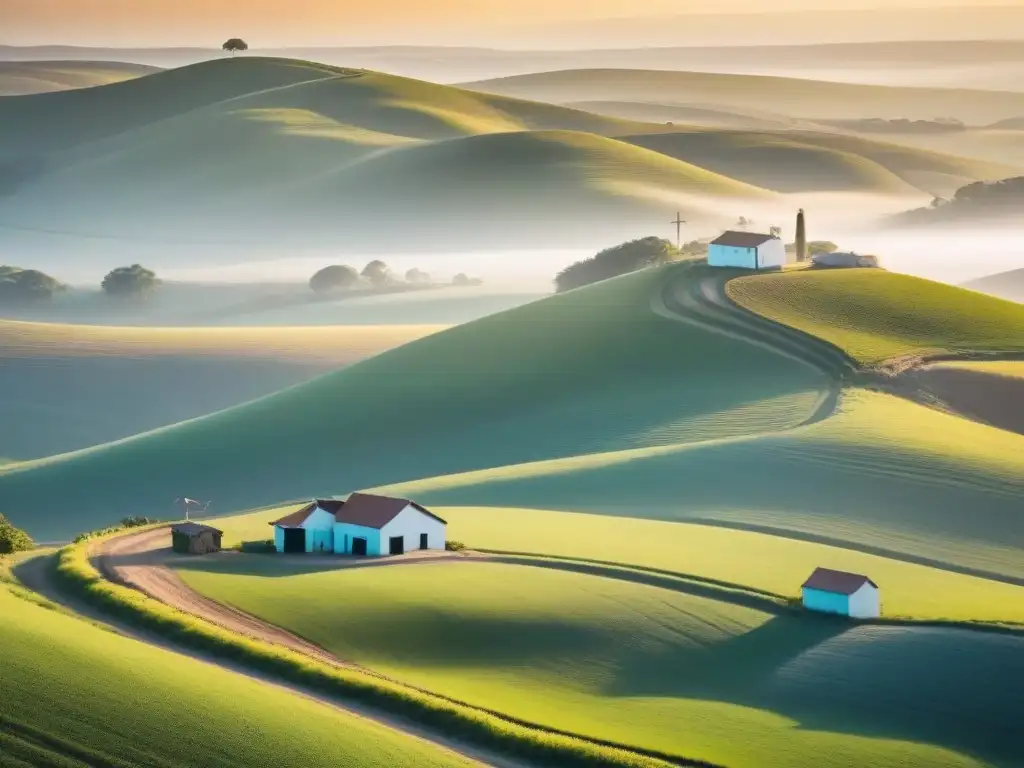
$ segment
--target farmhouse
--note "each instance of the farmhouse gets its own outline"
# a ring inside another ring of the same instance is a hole
[[[739,231],[726,231],[708,245],[708,266],[752,269],[756,270],[781,268],[787,261],[785,247],[781,239],[775,235],[754,233]]]
[[[874,618],[880,615],[879,587],[867,576],[818,567],[802,586],[802,599],[804,607],[810,610],[832,613],[858,618]]]
[[[190,522],[171,525],[172,539],[172,548],[174,552],[182,554],[206,554],[221,550],[222,531],[213,527]]]
[[[318,499],[282,519],[273,522],[275,547],[278,552],[333,552],[339,554],[374,556],[401,554],[413,550],[444,549],[446,542],[446,522],[423,507],[409,500],[354,492],[346,501],[330,499]]]

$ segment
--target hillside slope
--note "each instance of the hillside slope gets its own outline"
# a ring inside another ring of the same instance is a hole
[[[476,764],[425,742],[249,678],[118,635],[106,629],[18,598],[0,583],[0,653],[4,657],[3,695],[0,699],[0,764],[17,768],[28,766],[66,767],[143,765],[155,768],[189,768],[196,765],[197,749],[202,745],[202,764],[211,768],[240,768],[264,763],[268,750],[273,749],[275,765],[287,768],[322,764],[323,750],[330,749],[346,755],[346,764],[358,768],[381,768],[401,764],[453,768]]]
[[[131,79],[160,71],[157,67],[119,62],[93,61],[39,61],[17,62],[0,61],[0,97],[59,91],[105,85]]]
[[[372,326],[296,328],[167,328],[101,327],[0,321],[0,424],[0,457],[11,460],[40,458],[115,440],[243,403],[315,377],[438,330],[441,326]]]
[[[957,118],[968,124],[987,124],[1024,114],[1024,93],[954,89],[898,87],[849,84],[790,78],[696,72],[631,69],[576,69],[524,75],[466,83],[464,87],[485,92],[562,103],[585,101],[623,101],[694,106],[710,106],[774,112],[784,111],[788,116],[810,119],[857,119],[865,116],[883,118],[933,119],[938,115]]]
[[[636,273],[507,311],[430,336],[335,373],[250,404],[125,441],[45,461],[19,465],[0,474],[0,508],[42,538],[59,537],[148,507],[163,509],[167,499],[183,494],[213,499],[222,512],[313,494],[327,494],[422,477],[613,450],[784,429],[802,422],[815,412],[830,384],[825,376],[765,349],[657,314],[650,305],[662,289],[665,273],[657,270]],[[56,484],[79,488],[74,517],[35,504],[41,489]],[[101,479],[115,475],[124,480],[112,486]]]

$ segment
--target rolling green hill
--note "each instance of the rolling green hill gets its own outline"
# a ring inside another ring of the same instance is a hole
[[[990,636],[963,631],[899,627],[861,627],[772,607],[690,594],[686,586],[657,588],[632,581],[629,575],[605,578],[504,564],[456,563],[289,574],[261,572],[274,559],[256,557],[253,571],[239,573],[198,561],[178,571],[187,583],[218,599],[292,630],[342,657],[430,690],[564,729],[742,768],[761,765],[784,754],[788,766],[1010,766],[1018,752],[1011,730],[1024,672],[1021,638]],[[877,703],[865,708],[865,696]]]
[[[439,768],[474,764],[418,740],[217,667],[135,641],[16,597],[0,583],[0,653],[4,658],[0,712],[0,762],[4,767],[57,766],[64,768],[151,766],[155,768],[190,768],[200,762],[212,768],[236,768],[264,764],[271,750],[275,766],[323,766],[325,750],[345,756],[346,765],[370,768],[413,764]]]
[[[644,134],[622,138],[627,141],[749,183],[782,192],[837,191],[858,191],[885,194],[924,192],[937,196],[948,196],[967,181],[1001,178],[1013,172],[1013,166],[990,163],[874,140],[817,131],[760,132],[727,130],[685,130],[675,133]]]
[[[782,429],[799,423],[814,414],[830,385],[825,376],[760,347],[664,316],[652,310],[667,274],[656,270],[636,273],[503,312],[424,338],[339,372],[242,407],[121,442],[47,461],[21,465],[0,474],[0,496],[5,513],[43,539],[67,535],[171,499],[182,493],[213,499],[222,512],[283,500],[490,467],[635,447],[654,446]],[[72,483],[79,491],[74,517],[34,504],[41,486]],[[100,480],[112,473],[124,479],[113,486]]]
[[[834,344],[862,363],[877,364],[891,358],[970,352],[1024,352],[1024,306],[955,287],[885,271],[865,269],[832,272],[808,270],[741,278],[728,283],[728,296],[746,308]]]
[[[570,69],[467,83],[463,87],[486,92],[558,103],[586,101],[622,101],[777,112],[784,111],[788,116],[811,119],[856,119],[868,117],[886,118],[933,119],[938,115],[960,119],[967,124],[986,124],[1024,114],[1024,93],[979,90],[879,86],[828,82],[804,79],[727,74],[634,69]]]
[[[0,96],[14,96],[99,86],[127,80],[160,71],[157,67],[119,62],[83,61],[36,61],[16,62],[2,61],[0,65]]]
[[[85,326],[0,321],[0,422],[0,456],[23,460],[43,457],[104,443],[212,412],[270,394],[443,328],[439,326],[370,326],[287,328],[158,328]]]
[[[768,191],[847,191],[889,195],[946,194],[965,183],[1014,173],[1015,168],[812,131],[786,136],[771,132],[685,131],[661,137],[667,126],[371,72],[282,59],[244,58],[206,62],[96,89],[21,97],[0,102],[0,186],[6,193],[0,227],[112,241],[267,246],[276,243],[368,251],[407,250],[405,229],[392,226],[396,218],[419,233],[418,248],[536,247],[580,244],[579,231],[591,242],[630,237],[676,209],[693,223],[715,228],[734,221],[739,198],[751,205],[786,205]]]

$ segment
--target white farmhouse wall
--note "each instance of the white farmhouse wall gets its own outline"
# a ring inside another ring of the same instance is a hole
[[[404,545],[406,553],[420,549],[420,535],[424,533],[428,534],[428,549],[444,549],[446,541],[446,525],[436,519],[420,511],[412,505],[408,505],[394,518],[382,528],[380,540],[382,553],[388,552],[390,537],[404,536],[405,541]]]
[[[856,618],[876,618],[880,616],[880,599],[879,590],[870,584],[865,583],[855,592],[849,596],[849,616]]]
[[[787,255],[785,251],[785,246],[782,239],[774,238],[767,241],[758,247],[758,264],[760,269],[777,268],[784,266],[787,262]]]
[[[318,506],[299,527],[306,529],[306,552],[331,552],[334,548],[333,535],[335,520],[335,516]]]
[[[753,269],[755,262],[755,249],[714,244],[709,244],[708,261],[709,266]]]

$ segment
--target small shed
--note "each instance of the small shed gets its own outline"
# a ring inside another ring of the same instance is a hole
[[[875,618],[880,616],[880,599],[878,586],[868,576],[818,567],[802,585],[802,602],[806,609],[843,615],[855,618]]]
[[[171,526],[173,551],[182,554],[205,554],[220,551],[222,542],[223,532],[213,527],[192,522],[178,523]]]
[[[786,264],[787,258],[785,246],[780,238],[773,234],[766,234],[738,231],[726,231],[708,245],[708,266],[739,268],[758,270],[769,269],[780,269]]]

